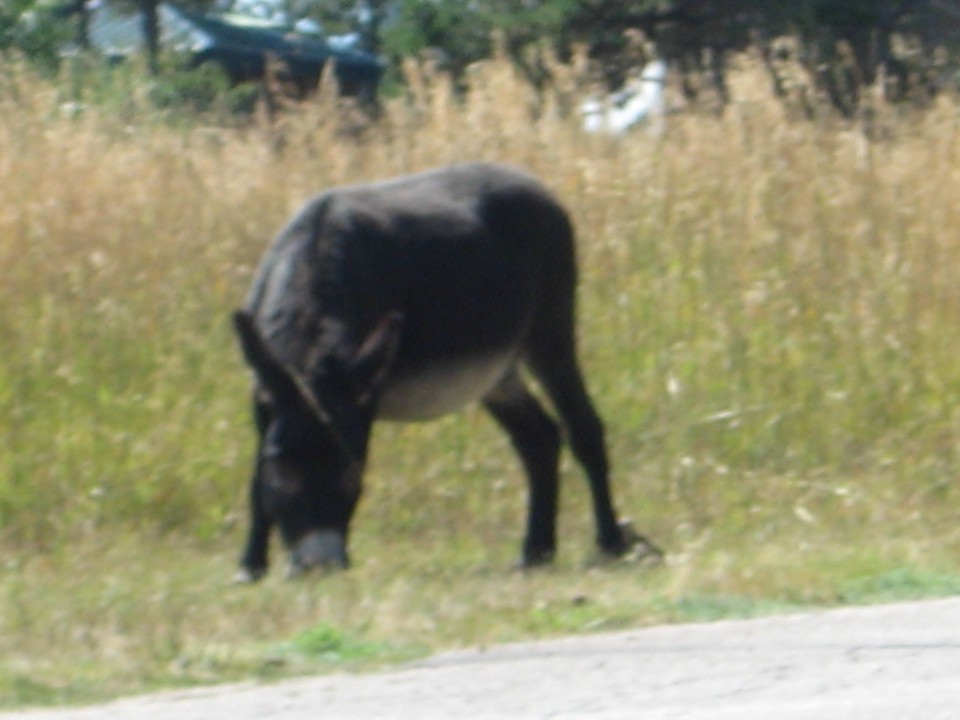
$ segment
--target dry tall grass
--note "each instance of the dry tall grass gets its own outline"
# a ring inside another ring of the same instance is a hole
[[[663,136],[589,137],[561,109],[574,82],[569,68],[555,67],[563,92],[538,98],[504,60],[475,67],[468,96],[455,96],[442,76],[421,65],[409,67],[410,95],[390,102],[377,126],[347,134],[326,95],[273,124],[234,129],[167,124],[149,114],[136,89],[111,103],[64,105],[63,91],[12,67],[0,85],[0,508],[0,703],[38,702],[260,672],[278,664],[276,644],[322,621],[369,642],[433,647],[683,617],[687,608],[729,597],[788,602],[860,598],[873,577],[911,592],[954,588],[960,535],[956,521],[960,374],[960,177],[958,105],[950,99],[915,117],[878,108],[884,139],[867,143],[857,128],[795,122],[767,95],[748,61],[737,78],[737,102],[720,117],[676,115]],[[225,319],[244,294],[253,268],[271,234],[308,195],[328,187],[477,158],[522,164],[543,178],[569,206],[580,230],[582,347],[588,378],[608,427],[620,507],[671,552],[665,569],[652,573],[630,568],[583,571],[591,534],[579,469],[567,468],[559,569],[525,578],[504,572],[518,546],[524,497],[518,466],[503,438],[478,411],[424,426],[383,426],[377,433],[365,501],[356,522],[356,569],[344,576],[290,586],[274,578],[251,591],[226,590],[244,525],[246,472],[252,441],[247,417],[246,376]]]

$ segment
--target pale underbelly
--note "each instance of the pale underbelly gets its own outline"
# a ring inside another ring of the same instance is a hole
[[[407,373],[391,379],[385,388],[379,404],[378,419],[409,421],[432,419],[461,409],[468,404],[485,396],[504,376],[515,360],[512,352],[497,356],[456,362],[429,368],[416,373]]]

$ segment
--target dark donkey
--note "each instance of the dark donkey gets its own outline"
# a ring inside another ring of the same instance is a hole
[[[238,579],[253,582],[266,572],[269,531],[276,522],[290,552],[292,573],[315,567],[346,567],[348,526],[361,493],[361,479],[373,420],[423,420],[451,412],[478,398],[511,437],[529,477],[529,509],[522,561],[528,567],[551,561],[555,551],[560,437],[558,427],[526,387],[519,371],[522,363],[540,380],[565,423],[573,450],[589,476],[599,548],[609,556],[621,556],[643,541],[618,522],[611,500],[603,428],[587,394],[576,360],[574,318],[576,272],[573,231],[566,212],[537,180],[516,170],[492,164],[467,164],[375,184],[335,189],[311,200],[280,233],[262,261],[246,307],[234,317],[243,352],[256,377],[255,415],[260,441],[251,491],[252,523]]]

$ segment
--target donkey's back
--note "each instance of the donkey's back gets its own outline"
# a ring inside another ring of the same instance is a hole
[[[269,260],[265,261],[248,305],[264,326],[265,334],[287,350],[289,363],[307,373],[319,347],[357,346],[388,312],[403,317],[403,335],[379,405],[378,417],[396,419],[426,418],[452,411],[469,401],[483,397],[514,362],[527,356],[529,345],[552,333],[571,333],[575,271],[573,230],[565,210],[535,177],[502,165],[476,163],[455,166],[380,183],[339,188],[312,199],[280,234]]]

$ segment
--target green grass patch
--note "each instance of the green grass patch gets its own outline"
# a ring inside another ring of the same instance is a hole
[[[844,602],[852,604],[882,603],[922,598],[929,598],[960,595],[960,573],[948,573],[901,567],[877,574],[851,578],[841,583],[839,590],[839,598]]]
[[[340,628],[322,622],[299,633],[288,642],[279,644],[268,651],[269,663],[274,665],[303,662],[316,666],[354,669],[397,662],[415,657],[423,651],[412,647],[402,648],[383,643],[372,642],[350,634]]]
[[[101,698],[98,693],[85,690],[83,683],[76,683],[65,687],[51,682],[13,673],[8,670],[0,681],[0,707],[11,708],[26,706],[51,706],[89,702]]]
[[[716,596],[694,595],[664,601],[659,609],[670,622],[707,622],[725,619],[743,619],[792,611],[805,606],[767,598],[758,598],[739,596]]]

